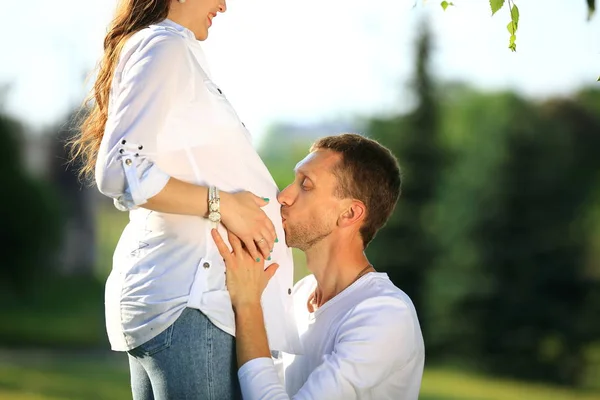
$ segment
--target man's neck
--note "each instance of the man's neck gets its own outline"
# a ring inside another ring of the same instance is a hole
[[[348,242],[342,243],[342,241],[326,243],[322,241],[306,252],[307,266],[308,270],[313,273],[317,282],[317,287],[314,294],[309,300],[308,307],[310,311],[314,311],[330,300],[356,281],[359,276],[374,270],[365,268],[370,265],[366,257],[360,240],[356,240]]]

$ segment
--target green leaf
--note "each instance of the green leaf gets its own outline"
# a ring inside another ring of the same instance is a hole
[[[507,28],[507,29],[511,35],[515,35],[517,28],[515,24],[512,21],[508,23]]]
[[[590,20],[595,12],[595,0],[587,0],[588,10],[588,20]]]
[[[509,46],[508,46],[511,51],[516,52],[516,35],[512,34],[511,33],[509,44]]]
[[[493,16],[496,12],[502,8],[505,2],[505,0],[489,0],[492,12],[492,14]]]
[[[444,11],[450,6],[454,6],[454,3],[453,2],[443,1],[441,2],[441,6],[444,10]]]
[[[513,4],[513,6],[511,10],[511,19],[512,21],[515,25],[515,31],[518,27],[519,19],[519,10],[517,6]]]

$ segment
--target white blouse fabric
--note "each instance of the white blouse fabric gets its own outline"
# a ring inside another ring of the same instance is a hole
[[[224,263],[210,235],[212,223],[206,218],[150,211],[140,206],[163,189],[170,177],[205,186],[213,185],[226,192],[248,191],[272,201],[263,209],[274,223],[279,240],[267,264],[275,262],[281,265],[262,296],[270,349],[301,353],[297,329],[294,321],[291,291],[293,283],[293,263],[291,250],[285,244],[279,205],[276,200],[278,189],[268,170],[252,145],[250,134],[218,86],[212,82],[200,44],[191,31],[168,19],[133,34],[122,49],[111,89],[107,122],[96,165],[96,180],[100,192],[112,198],[117,208],[129,211],[130,221],[124,230],[114,253],[113,267],[106,284],[105,302],[107,330],[112,349],[124,352],[141,345],[163,331],[174,322],[186,307],[200,309],[217,327],[235,336],[235,321],[228,292],[225,287]],[[218,229],[226,241],[227,233],[221,225]]]

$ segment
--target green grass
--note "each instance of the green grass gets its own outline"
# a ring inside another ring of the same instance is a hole
[[[5,363],[0,363],[0,399],[23,400],[83,400],[107,400],[130,399],[129,378],[126,364],[103,360],[93,360],[71,359],[67,357],[60,360],[34,360]],[[121,353],[119,357],[125,357]]]
[[[557,400],[600,400],[600,393],[585,392],[565,389],[548,385],[524,383],[512,380],[491,378],[469,374],[438,369],[430,369],[424,374],[421,394],[424,399],[457,400]]]
[[[52,277],[46,277],[45,279],[35,282],[31,292],[26,301],[14,299],[4,299],[3,305],[0,309],[0,342],[4,346],[31,346],[76,348],[103,347],[107,345],[106,333],[104,325],[103,292],[103,284],[97,280],[80,278],[63,279]]]
[[[0,400],[76,400],[110,400],[131,399],[126,361],[123,354],[114,353],[112,357],[97,359],[93,357],[64,357],[59,360],[53,359],[40,361],[24,360],[17,362],[0,362]],[[424,375],[420,400],[600,400],[600,394],[572,391],[546,385],[528,384],[514,381],[497,379],[439,369],[428,369]]]

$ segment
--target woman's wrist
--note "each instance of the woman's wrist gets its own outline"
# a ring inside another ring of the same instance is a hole
[[[220,208],[221,220],[226,219],[228,219],[227,218],[229,214],[232,197],[232,196],[229,192],[219,191],[220,203]]]

